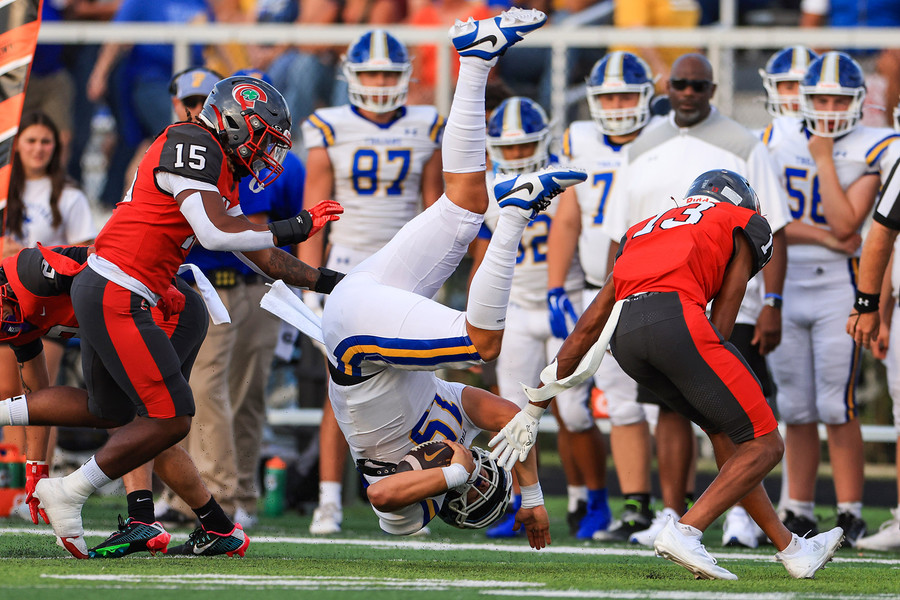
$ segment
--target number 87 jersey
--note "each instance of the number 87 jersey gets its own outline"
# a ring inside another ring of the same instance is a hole
[[[351,104],[317,110],[302,124],[303,140],[307,149],[324,148],[330,160],[334,179],[334,197],[346,209],[340,221],[331,223],[330,243],[361,250],[377,249],[387,243],[401,227],[419,213],[423,169],[440,146],[444,120],[432,106],[406,106],[398,108],[398,117],[388,124],[379,124],[365,118]]]

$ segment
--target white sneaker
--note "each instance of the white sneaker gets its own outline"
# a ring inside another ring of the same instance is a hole
[[[775,560],[782,563],[793,578],[813,578],[816,572],[832,559],[835,552],[840,546],[844,536],[842,528],[837,527],[808,539],[793,534],[795,540],[801,544],[801,550],[789,555],[780,552],[776,553]]]
[[[683,534],[676,525],[676,519],[668,518],[653,545],[657,555],[684,567],[693,573],[696,579],[714,579],[737,580],[737,576],[725,569],[717,566],[717,561],[706,550],[702,543],[700,535],[696,537]]]
[[[547,20],[546,14],[536,9],[522,9],[513,7],[495,17],[474,22],[472,16],[465,22],[457,20],[447,33],[460,56],[473,56],[489,61],[501,55],[511,46],[523,39],[524,35],[542,26]]]
[[[551,199],[558,195],[566,188],[586,180],[588,174],[583,170],[558,167],[550,167],[531,173],[519,175],[508,178],[502,178],[495,182],[493,189],[495,197],[500,207],[514,207],[531,220],[540,212],[549,208]]]
[[[242,529],[245,531],[256,526],[258,522],[258,518],[254,515],[252,515],[242,507],[238,507],[235,511],[233,521],[242,525]]]
[[[422,528],[411,534],[411,536],[415,537],[419,537],[428,536],[431,534],[431,529],[427,526],[423,526]]]
[[[44,509],[57,537],[57,544],[69,551],[75,557],[81,559],[88,559],[87,547],[83,536],[82,509],[87,497],[68,490],[63,478],[46,478],[38,481],[33,495],[40,500],[40,508]]]
[[[890,511],[894,518],[881,524],[877,533],[858,539],[855,545],[855,548],[867,550],[895,551],[900,551],[900,508],[895,508]]]
[[[723,546],[736,546],[754,549],[758,547],[759,541],[759,537],[762,531],[742,506],[734,506],[727,514],[724,525],[722,542]]]
[[[318,535],[329,535],[341,532],[342,512],[341,507],[331,503],[318,507],[314,510],[313,517],[309,530],[311,534]]]
[[[644,546],[652,547],[658,535],[666,525],[668,520],[678,521],[680,517],[677,512],[670,508],[666,507],[660,511],[657,511],[655,516],[651,522],[650,527],[644,530],[632,534],[629,538],[629,542],[640,544]]]

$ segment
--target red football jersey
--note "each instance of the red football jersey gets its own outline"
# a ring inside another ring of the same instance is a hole
[[[178,204],[171,194],[162,191],[156,186],[155,176],[158,171],[168,172],[216,186],[221,194],[226,211],[238,205],[239,199],[237,182],[228,166],[223,149],[216,138],[205,128],[193,123],[178,123],[170,126],[156,138],[141,161],[131,188],[116,208],[112,216],[96,238],[95,246],[98,255],[112,262],[125,272],[148,286],[150,290],[159,295],[163,294],[185,258],[195,239],[193,230],[181,212]]]
[[[624,236],[613,271],[617,301],[639,292],[662,291],[679,291],[683,299],[705,306],[716,296],[722,284],[725,270],[735,251],[734,231],[742,231],[755,251],[754,274],[767,263],[772,254],[772,232],[766,220],[754,211],[723,202],[710,202],[702,201],[671,209],[631,227]]]

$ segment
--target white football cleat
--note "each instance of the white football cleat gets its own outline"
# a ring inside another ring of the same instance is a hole
[[[670,508],[666,507],[656,513],[648,528],[642,531],[638,531],[629,537],[629,542],[639,544],[645,546],[652,547],[657,537],[664,527],[669,519],[677,522],[680,518],[677,512]]]
[[[693,573],[696,579],[714,579],[735,580],[739,578],[726,569],[717,566],[717,561],[706,550],[701,541],[701,537],[688,536],[682,533],[676,525],[676,519],[669,518],[654,542],[654,548],[657,555],[684,567]]]
[[[857,541],[854,547],[858,549],[868,550],[891,551],[900,551],[900,507],[890,510],[894,518],[881,524],[877,532],[869,536],[861,538]]]
[[[313,517],[309,530],[311,534],[318,535],[331,535],[341,532],[342,512],[341,507],[333,503],[329,503],[318,507],[314,510]]]
[[[724,525],[722,542],[723,546],[744,547],[754,549],[758,547],[761,530],[755,522],[742,506],[734,506],[727,514]]]
[[[57,543],[78,559],[88,559],[87,547],[83,538],[82,509],[87,497],[67,489],[64,478],[46,478],[39,480],[35,488],[34,494],[40,501],[40,507],[44,509],[57,537]]]
[[[837,527],[808,539],[792,534],[801,546],[800,550],[792,554],[781,552],[776,553],[775,560],[782,563],[790,575],[795,578],[813,578],[816,572],[832,559],[835,552],[840,546],[844,536],[843,530]]]
[[[489,61],[501,55],[511,46],[523,39],[524,35],[542,26],[547,20],[546,14],[536,9],[522,9],[513,6],[496,17],[477,21],[471,17],[465,22],[458,20],[450,29],[448,34],[459,55],[464,57],[473,56]]]
[[[557,167],[550,167],[531,173],[518,175],[495,182],[493,189],[494,195],[500,207],[514,207],[519,209],[527,218],[532,219],[540,212],[549,208],[551,199],[560,194],[564,189],[586,180],[587,176],[586,172],[576,169]]]

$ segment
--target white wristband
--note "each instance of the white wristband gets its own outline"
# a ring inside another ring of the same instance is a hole
[[[462,464],[455,463],[441,469],[444,476],[448,489],[452,489],[458,487],[467,483],[470,474],[469,473]]]
[[[538,420],[542,417],[546,409],[545,407],[541,407],[530,402],[521,410],[527,414],[532,417]]]
[[[521,486],[521,493],[522,501],[521,508],[533,508],[544,504],[544,500],[540,484],[539,482],[530,486]]]

